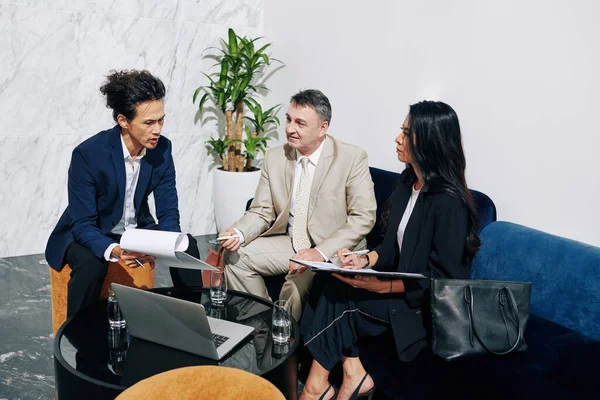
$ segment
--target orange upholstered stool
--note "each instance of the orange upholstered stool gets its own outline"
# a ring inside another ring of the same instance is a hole
[[[130,268],[120,261],[116,262],[109,262],[108,271],[101,290],[100,300],[106,299],[108,295],[108,286],[113,282],[133,287],[146,289],[155,287],[155,272],[154,263],[148,263],[144,264],[145,268]],[[52,317],[53,331],[55,335],[61,325],[66,321],[68,284],[72,270],[67,263],[63,269],[59,272],[49,267],[52,304]]]
[[[161,373],[141,381],[130,387],[119,395],[115,400],[178,399],[176,400],[209,399],[254,400],[258,399],[265,400],[285,400],[284,396],[274,385],[263,378],[248,372],[233,368],[214,366],[195,366],[176,369]]]

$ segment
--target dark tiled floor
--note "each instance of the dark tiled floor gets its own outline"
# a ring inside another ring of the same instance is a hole
[[[42,254],[0,259],[0,400],[33,399],[54,399],[54,373],[52,349],[53,341],[51,317],[51,299],[48,267]],[[167,268],[156,267],[156,286],[172,286],[171,279]],[[201,255],[205,258],[208,250],[213,246],[207,242],[217,235],[197,236]]]

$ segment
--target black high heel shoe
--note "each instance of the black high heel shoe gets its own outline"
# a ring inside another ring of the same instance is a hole
[[[333,400],[337,398],[337,391],[334,385],[329,384],[325,391],[322,394],[319,398],[319,400],[323,400],[326,394],[329,392],[330,388],[333,388],[334,392],[334,396],[330,399]]]
[[[357,400],[363,398],[367,398],[365,399],[371,400],[373,395],[375,391],[375,387],[374,385],[368,392],[360,394],[360,389],[365,380],[368,375],[368,373],[366,373],[359,384],[356,388],[351,397],[350,400]]]

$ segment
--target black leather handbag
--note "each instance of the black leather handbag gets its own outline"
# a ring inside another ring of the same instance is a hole
[[[456,360],[484,354],[502,355],[526,350],[527,346],[524,339],[524,333],[529,317],[529,308],[532,283],[476,280],[432,279],[431,285],[432,349],[434,354],[446,360]]]

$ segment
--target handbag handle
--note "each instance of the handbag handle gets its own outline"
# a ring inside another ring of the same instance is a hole
[[[468,304],[469,316],[471,328],[471,335],[474,333],[482,346],[489,352],[498,355],[504,355],[510,353],[515,350],[520,343],[523,335],[522,329],[518,312],[518,308],[512,292],[507,286],[499,290],[499,302],[505,326],[507,325],[504,308],[508,306],[513,314],[513,316],[516,320],[516,326],[518,333],[515,343],[511,345],[509,344],[510,349],[502,351],[495,351],[489,348],[478,334],[476,328],[476,324],[474,314],[474,299],[472,287],[469,285],[465,287],[465,300]],[[473,345],[472,335],[471,337],[471,344]]]

